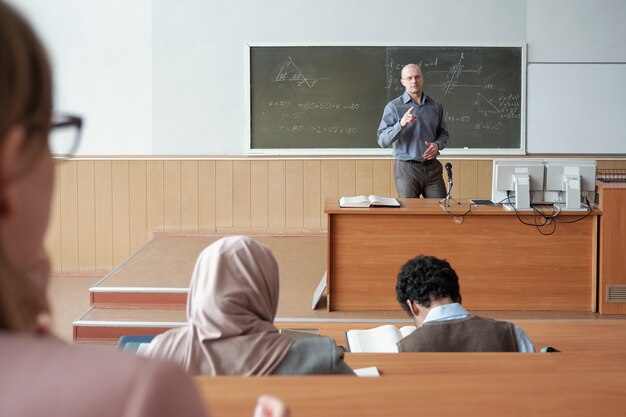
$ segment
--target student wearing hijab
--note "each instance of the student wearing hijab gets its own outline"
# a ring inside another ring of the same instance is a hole
[[[147,355],[172,360],[194,375],[345,374],[353,374],[353,370],[343,361],[343,350],[329,337],[310,337],[294,340],[290,336],[281,334],[273,324],[277,309],[279,294],[279,281],[278,266],[270,250],[259,242],[245,236],[233,236],[220,239],[209,246],[199,255],[192,275],[187,306],[188,326],[170,330],[156,337],[150,345]]]
[[[54,174],[54,164],[50,153],[49,132],[55,125],[51,123],[52,103],[52,78],[44,48],[27,22],[11,7],[0,0],[0,409],[3,416],[20,417],[27,416],[70,417],[74,416],[113,417],[205,416],[205,408],[192,381],[179,367],[160,361],[152,361],[112,351],[97,351],[68,345],[46,332],[40,318],[48,312],[46,293],[49,264],[42,244],[48,221]],[[288,411],[282,403],[274,398],[261,397],[254,414],[258,416],[288,417]],[[60,125],[80,127],[80,118],[64,118]]]

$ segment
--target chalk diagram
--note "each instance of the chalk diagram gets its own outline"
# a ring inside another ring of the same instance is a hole
[[[312,78],[306,77],[302,71],[300,70],[291,57],[288,57],[288,61],[282,66],[275,79],[275,81],[280,82],[288,82],[295,87],[303,87],[314,88],[320,79],[321,78]]]
[[[457,63],[451,66],[449,70],[445,71],[428,71],[428,74],[437,73],[447,73],[447,78],[444,82],[432,85],[442,89],[444,96],[452,93],[455,88],[478,88],[493,89],[493,84],[482,85],[462,84],[460,79],[463,74],[470,73],[481,74],[483,70],[483,66],[482,65],[474,69],[465,69],[465,65],[463,62],[465,58],[464,53],[461,53],[460,57]]]
[[[478,113],[482,113],[486,116],[491,113],[492,114],[497,114],[501,113],[499,108],[495,106],[492,102],[481,94],[477,92],[477,98],[475,104],[477,105]]]

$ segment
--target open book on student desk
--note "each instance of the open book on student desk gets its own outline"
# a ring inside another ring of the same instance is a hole
[[[398,353],[396,343],[414,331],[417,327],[413,326],[404,326],[399,329],[392,325],[384,325],[370,329],[356,330],[355,329],[347,331],[345,334],[349,352],[370,353]]]
[[[340,207],[370,207],[377,206],[400,207],[400,202],[396,198],[390,197],[385,197],[374,195],[359,195],[357,196],[345,196],[340,198],[339,203]]]

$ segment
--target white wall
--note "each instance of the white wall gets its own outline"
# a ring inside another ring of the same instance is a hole
[[[359,0],[319,0],[315,2],[296,0],[147,0],[88,2],[77,0],[19,0],[19,5],[34,23],[50,49],[56,71],[58,108],[83,114],[87,122],[82,154],[129,154],[244,155],[248,140],[246,136],[248,122],[246,64],[246,45],[250,43],[305,44],[348,43],[358,44],[431,43],[496,43],[527,42],[529,61],[528,98],[528,150],[532,152],[555,148],[543,146],[561,132],[547,130],[552,119],[568,123],[580,115],[561,107],[550,108],[542,97],[569,97],[573,88],[592,89],[594,76],[603,76],[590,66],[588,79],[572,75],[571,82],[557,83],[550,80],[556,72],[542,65],[562,65],[561,74],[579,74],[568,70],[568,64],[601,65],[607,61],[621,67],[626,61],[626,32],[620,21],[626,14],[626,3],[621,0],[443,0],[434,2]],[[616,123],[608,126],[603,145],[614,152],[613,141],[625,141]],[[607,82],[602,84],[594,99],[613,98],[613,91],[605,91]],[[606,111],[600,106],[588,106],[590,120]],[[615,79],[623,91],[626,81],[620,76]]]
[[[622,0],[527,0],[528,41],[529,45],[528,58],[530,63],[556,62],[567,63],[593,63],[616,62],[626,63],[626,2]]]
[[[68,0],[19,0],[16,4],[29,18],[46,45],[53,65],[55,85],[55,108],[59,111],[77,113],[84,117],[85,127],[79,154],[152,154],[152,121],[151,0],[118,0],[96,1]]]
[[[626,153],[626,135],[623,125],[626,118],[626,56],[626,3],[622,0],[528,0],[528,71],[527,152],[532,153],[590,153],[594,154],[611,153]]]
[[[376,44],[439,42],[466,42],[525,41],[525,3],[515,0],[476,0],[471,2],[451,0],[428,3],[399,1],[383,2],[376,0],[321,0],[315,1],[273,0],[263,1],[245,0],[217,1],[189,0],[184,2],[156,1],[153,6],[153,95],[154,99],[153,130],[154,154],[244,154],[249,140],[247,136],[248,106],[245,100],[249,83],[246,70],[247,44],[254,43],[291,44],[365,43]]]

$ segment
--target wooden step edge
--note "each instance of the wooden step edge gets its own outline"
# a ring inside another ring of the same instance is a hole
[[[73,339],[74,343],[116,343],[122,335],[144,335],[159,334],[176,327],[186,326],[188,322],[183,322],[175,321],[171,322],[159,321],[121,321],[77,320],[73,322]]]
[[[93,287],[89,289],[91,307],[101,308],[153,308],[176,309],[185,309],[188,295],[188,288],[165,288],[143,287]]]

